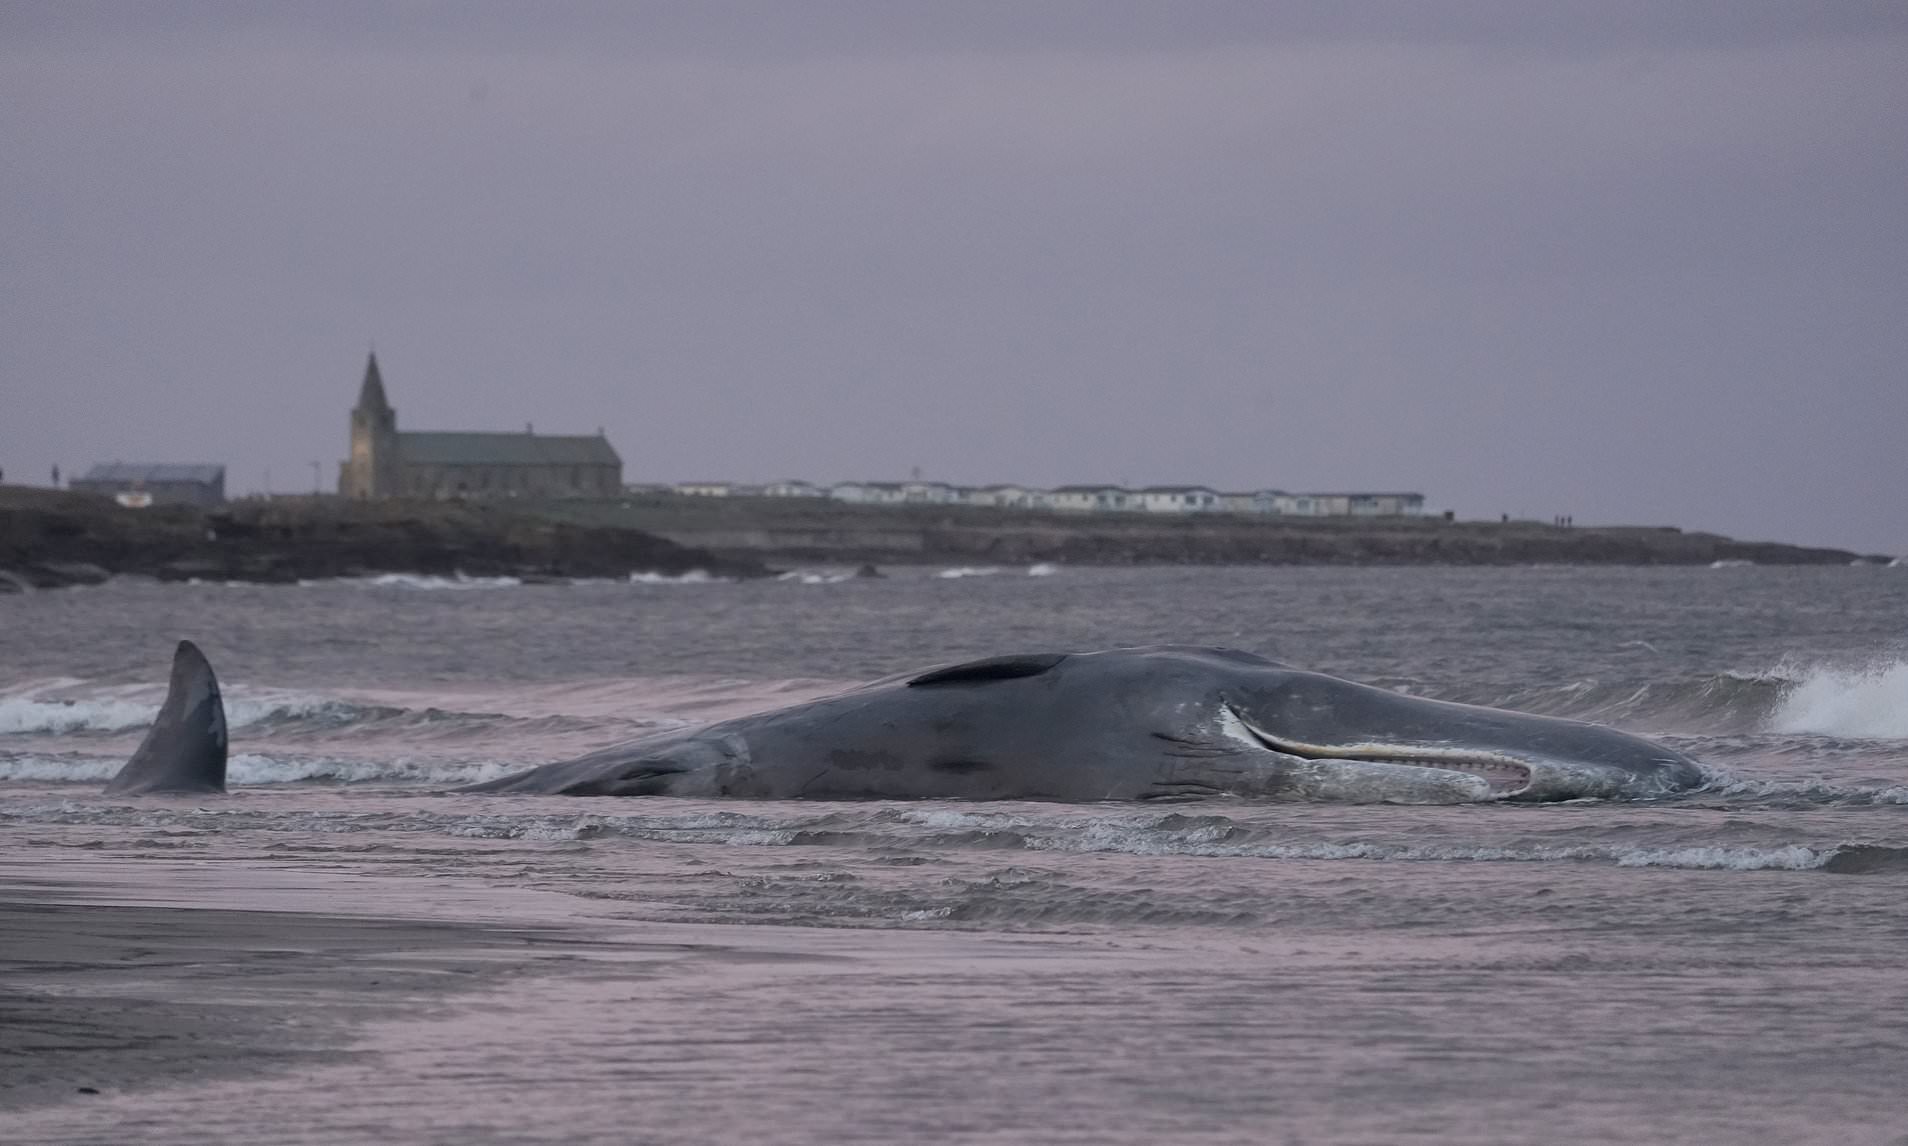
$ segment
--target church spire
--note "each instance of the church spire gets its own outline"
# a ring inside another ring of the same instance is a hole
[[[369,357],[357,405],[360,410],[377,410],[382,411],[390,409],[383,385],[375,351],[371,351]]]

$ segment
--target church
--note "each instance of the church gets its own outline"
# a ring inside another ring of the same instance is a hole
[[[539,435],[532,432],[470,432],[398,431],[395,409],[389,404],[374,351],[369,358],[357,403],[350,415],[350,457],[340,465],[339,493],[349,498],[569,497],[610,496],[622,493],[622,460],[600,430],[596,435]]]

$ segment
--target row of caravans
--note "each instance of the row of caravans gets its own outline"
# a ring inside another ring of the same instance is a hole
[[[866,505],[957,505],[1085,512],[1199,513],[1204,512],[1247,513],[1292,516],[1421,516],[1424,497],[1418,493],[1294,493],[1277,490],[1225,492],[1202,486],[1152,486],[1134,489],[1110,485],[1069,485],[1046,489],[1011,484],[970,487],[927,481],[887,482],[841,482],[828,487],[800,480],[756,485],[725,482],[689,482],[643,489],[691,496],[740,497],[821,498]]]

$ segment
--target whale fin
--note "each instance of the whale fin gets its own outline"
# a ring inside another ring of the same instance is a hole
[[[107,794],[188,793],[224,793],[228,744],[226,720],[217,679],[206,657],[191,641],[181,640],[175,652],[167,696],[153,724],[137,750],[106,787]]]
[[[1048,671],[1066,658],[1067,654],[1046,653],[991,657],[933,670],[910,679],[907,687],[921,687],[947,684],[978,683],[1033,676]]]

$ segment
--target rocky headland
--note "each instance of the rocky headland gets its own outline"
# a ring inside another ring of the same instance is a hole
[[[1485,565],[1707,565],[1722,561],[1764,565],[1887,563],[1889,557],[1732,538],[1665,526],[1563,527],[1531,521],[1488,522],[1417,518],[1284,518],[1227,514],[1078,513],[955,506],[860,506],[818,499],[698,497],[647,493],[609,500],[549,502],[537,511],[568,521],[639,529],[723,555],[784,563],[866,564],[1051,562],[1090,565],[1190,564]]]
[[[130,509],[91,494],[0,487],[0,591],[95,582],[114,576],[272,582],[396,573],[519,577],[529,581],[701,572],[743,578],[769,574],[769,563],[853,566],[934,563],[1477,565],[1573,564],[1577,565],[1842,564],[1889,560],[1844,550],[1748,541],[1667,527],[1561,527],[1533,522],[1466,522],[1426,519],[1343,519],[1085,514],[937,506],[859,506],[821,500],[706,498],[661,494],[546,502],[352,501],[331,497],[248,498],[209,511],[178,507]]]
[[[758,558],[716,555],[622,525],[576,523],[482,502],[360,502],[328,497],[240,500],[208,511],[178,506],[129,509],[94,494],[0,487],[0,592],[91,583],[126,574],[172,581],[199,579],[271,583],[392,573],[519,577],[528,581],[627,576],[633,573],[680,575],[699,570],[721,577],[758,577],[770,572]]]

